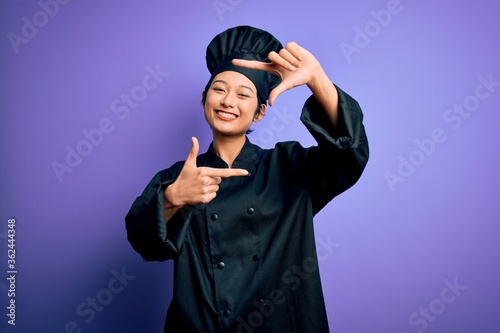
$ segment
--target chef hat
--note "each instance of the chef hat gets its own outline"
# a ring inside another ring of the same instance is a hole
[[[267,62],[267,57],[270,51],[274,51],[279,52],[283,47],[281,43],[273,36],[269,33],[263,30],[248,26],[238,26],[227,30],[214,37],[207,48],[206,55],[206,62],[208,70],[211,74],[211,78],[205,88],[205,92],[208,90],[214,77],[218,74],[225,71],[235,71],[244,75],[253,82],[257,89],[259,104],[266,104],[271,90],[277,86],[281,80],[278,76],[264,71],[245,68],[233,65],[231,61],[234,59],[254,60]]]

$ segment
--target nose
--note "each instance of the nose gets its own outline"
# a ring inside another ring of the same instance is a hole
[[[234,105],[234,96],[230,93],[227,93],[223,98],[222,97],[221,104],[226,107],[233,107]]]

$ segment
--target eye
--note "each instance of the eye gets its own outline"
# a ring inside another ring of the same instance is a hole
[[[244,93],[241,93],[238,95],[245,98],[250,97],[250,96]]]
[[[223,89],[219,87],[213,87],[212,89],[215,91],[220,92],[224,92],[224,89]]]

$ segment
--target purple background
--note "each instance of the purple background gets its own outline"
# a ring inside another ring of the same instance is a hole
[[[500,237],[499,194],[500,48],[498,44],[500,3],[493,0],[431,1],[427,0],[375,1],[264,1],[260,0],[116,1],[27,1],[3,0],[0,5],[1,59],[0,120],[1,178],[0,207],[1,299],[0,327],[2,332],[160,332],[171,295],[172,263],[144,263],[125,240],[124,215],[154,173],[187,156],[191,136],[197,136],[204,151],[212,139],[202,114],[199,98],[208,77],[204,62],[204,49],[213,36],[232,25],[249,24],[269,30],[284,43],[294,40],[311,51],[320,61],[332,80],[358,100],[363,107],[372,156],[359,184],[336,199],[315,218],[321,273],[331,329],[335,333],[500,332]],[[314,143],[297,118],[308,92],[305,87],[283,94],[249,139],[267,148],[282,140],[298,140],[305,145]],[[7,219],[16,218],[16,326],[7,325]],[[86,154],[58,177],[53,168],[54,162],[65,164],[69,146]],[[88,303],[94,297],[103,304],[92,315]],[[133,108],[121,100],[123,94],[135,96]],[[161,72],[157,81],[148,76],[148,69]],[[90,144],[83,131],[94,133],[94,144]],[[120,272],[128,277],[122,284],[114,276]],[[108,133],[96,134],[101,123]],[[486,87],[483,80],[495,82]],[[462,113],[455,112],[462,103]]]

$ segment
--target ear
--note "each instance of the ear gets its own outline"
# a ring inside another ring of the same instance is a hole
[[[206,100],[206,91],[202,91],[202,98],[201,103],[204,107]]]
[[[267,105],[265,104],[261,104],[257,113],[254,118],[254,122],[258,122],[261,121],[264,116],[266,112]]]

